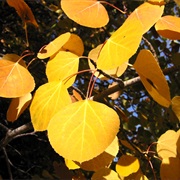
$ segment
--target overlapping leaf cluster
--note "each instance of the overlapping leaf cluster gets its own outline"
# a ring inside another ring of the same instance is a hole
[[[83,54],[84,50],[84,46],[80,37],[74,34],[68,32],[61,35],[47,45],[41,48],[37,56],[40,59],[49,58],[46,69],[46,74],[48,82],[37,89],[34,95],[30,108],[31,120],[35,131],[42,131],[47,130],[49,140],[52,146],[57,153],[65,158],[66,165],[70,169],[74,169],[81,168],[88,171],[95,171],[91,179],[100,179],[105,176],[108,179],[118,179],[122,178],[137,179],[146,178],[141,171],[139,160],[131,154],[125,154],[121,156],[116,164],[116,172],[108,168],[119,151],[119,145],[117,137],[120,126],[120,121],[117,112],[103,103],[96,102],[87,97],[84,101],[80,98],[76,98],[77,102],[73,102],[68,92],[68,88],[72,86],[78,72],[79,60]],[[143,3],[131,13],[121,27],[118,28],[107,41],[90,51],[88,58],[95,62],[97,67],[90,65],[91,71],[99,78],[99,74],[94,73],[99,69],[113,76],[118,77],[124,73],[128,65],[129,60],[136,52],[143,36],[155,23],[155,30],[162,36],[173,40],[180,38],[179,25],[179,18],[171,16],[162,16],[165,2],[156,0],[150,0],[147,2]],[[28,106],[32,97],[30,93],[34,90],[35,83],[33,78],[29,72],[21,57],[14,55],[6,55],[0,62],[0,97],[13,98],[7,114],[7,119],[11,121],[16,120],[19,116]],[[139,75],[144,86],[151,97],[159,104],[167,108],[171,105],[178,118],[179,118],[179,96],[175,97],[171,100],[168,84],[158,63],[158,61],[149,50],[144,49],[139,51],[133,67]],[[61,0],[61,7],[68,17],[81,25],[93,28],[98,28],[106,25],[109,20],[108,14],[105,8],[100,1],[92,0]],[[157,151],[159,156],[163,158],[161,168],[161,177],[165,179],[172,176],[180,178],[176,169],[172,172],[167,171],[167,167],[179,167],[179,149],[180,145],[179,140],[179,131],[177,132],[171,132],[175,137],[173,142],[167,138],[166,134],[162,135],[158,141]],[[29,22],[38,26],[31,11],[23,0],[19,2],[24,8],[8,0],[8,4],[16,9],[18,14],[24,22]],[[173,143],[173,146],[167,145],[169,143]]]

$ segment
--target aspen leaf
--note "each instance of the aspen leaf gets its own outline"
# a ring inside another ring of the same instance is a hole
[[[27,4],[26,4],[24,0],[7,0],[8,5],[16,9],[17,13],[20,17],[25,23],[30,23],[37,27],[38,27],[38,25],[31,10]]]
[[[164,16],[160,18],[157,22],[155,26],[155,28],[159,35],[160,35],[166,38],[173,40],[179,40],[180,38],[180,18],[178,17],[172,16],[168,15],[170,16]]]
[[[60,51],[49,61],[48,61],[46,69],[46,73],[49,82],[54,81],[63,80],[76,73],[77,73],[78,69],[79,61],[79,57],[71,52]],[[68,87],[72,85],[74,82],[76,77],[75,75],[69,79],[66,83],[67,88]]]
[[[82,169],[89,171],[97,171],[109,165],[117,154],[119,150],[118,138],[116,136],[115,138],[111,144],[107,147],[105,151],[96,157],[88,161],[87,161],[80,163],[76,162],[77,165]]]
[[[65,159],[65,163],[69,170],[73,170],[78,169],[81,167],[75,163],[75,162],[71,160]]]
[[[121,91],[117,91],[112,94],[108,95],[108,97],[109,97],[113,100],[117,99],[120,95],[121,93]],[[110,88],[115,86],[119,83],[116,82],[114,82],[107,87]]]
[[[107,168],[103,168],[93,174],[92,178],[90,179],[95,180],[120,180],[120,178],[119,178],[117,173],[111,169]]]
[[[154,5],[165,5],[165,1],[163,0],[148,0],[148,2]]]
[[[118,161],[116,165],[116,170],[120,176],[125,176],[123,177],[129,176],[129,175],[138,171],[140,167],[139,161],[136,157],[129,155],[122,155]]]
[[[71,99],[72,103],[82,100],[82,98],[80,94],[75,90],[71,91],[74,93],[71,95]]]
[[[166,180],[170,179],[175,180],[179,180],[180,178],[180,172],[179,174],[180,166],[180,159],[178,158],[172,157],[168,157],[170,158],[164,158],[162,161],[162,163],[160,169],[160,176],[162,180]]]
[[[133,66],[139,75],[144,86],[153,99],[161,105],[167,107],[169,107],[171,101],[170,98],[170,94],[168,85],[166,80],[157,62],[154,57],[149,50],[144,50],[141,50]]]
[[[52,146],[56,152],[65,158],[80,162],[86,161],[91,159],[97,156],[101,153],[111,144],[115,137],[119,129],[119,124],[120,124],[118,116],[115,111],[110,108],[104,104],[89,100],[83,100],[71,104],[65,107],[57,113],[54,116],[51,120],[48,126],[48,134],[49,140]]]
[[[94,0],[61,0],[61,7],[68,17],[77,23],[83,26],[94,28],[98,28],[104,26],[108,23],[109,19],[108,14],[106,10],[102,4],[98,1]]]
[[[67,105],[71,103],[71,100],[66,87],[64,85],[62,81],[54,81],[45,84],[41,86],[36,90],[32,103],[30,107],[30,111],[31,119],[33,126],[36,131],[42,131],[46,130],[50,120],[60,109]]]
[[[24,96],[26,94],[30,92],[34,89],[35,85],[33,77],[31,75],[27,69],[22,66],[17,62],[13,62],[8,60],[0,60],[0,95],[1,97],[12,98]]]
[[[122,65],[128,61],[131,56],[135,53],[138,48],[140,42],[142,37],[142,31],[141,26],[139,21],[128,21],[126,20],[124,24],[117,30],[113,33],[113,34],[107,41],[101,50],[100,54],[97,61],[97,65],[98,69],[107,70],[109,70],[117,68],[117,67]]]
[[[180,121],[180,96],[176,96],[174,97],[173,98],[171,102],[172,108],[172,109]]]
[[[71,34],[70,38],[69,39],[63,46],[61,50],[68,51],[69,51],[77,55],[78,56],[82,56],[82,55],[84,51],[84,46],[82,41],[80,37],[79,36],[75,34]]]
[[[142,29],[142,34],[146,33],[160,18],[162,15],[164,11],[164,6],[162,5],[156,5],[146,2],[145,2],[134,10],[130,15],[127,20],[136,21],[138,20],[140,22],[140,26]]]
[[[162,134],[158,140],[157,147],[157,152],[159,156],[163,158],[176,157],[177,155],[177,144],[176,144],[179,137],[179,134],[172,130],[169,130],[167,131],[163,134]]]
[[[62,34],[52,41],[46,46],[40,49],[39,54],[38,52],[37,56],[39,59],[44,59],[54,55],[56,53],[67,43],[71,36],[71,33],[67,32],[67,33]]]
[[[12,100],[8,109],[7,114],[7,120],[11,122],[13,122],[18,119],[18,118],[24,111],[29,105],[31,101],[32,97],[31,93],[28,93],[24,95],[24,96],[12,99]]]

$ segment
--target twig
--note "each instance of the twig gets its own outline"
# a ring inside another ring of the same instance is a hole
[[[0,150],[5,147],[8,143],[19,135],[21,135],[21,134],[26,132],[30,130],[33,130],[33,127],[31,123],[26,123],[28,124],[25,124],[17,128],[12,130],[8,129],[8,130],[4,139],[1,141],[0,146]]]

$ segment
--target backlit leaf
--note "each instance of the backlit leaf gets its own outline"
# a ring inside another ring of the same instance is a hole
[[[84,46],[82,41],[80,37],[79,36],[75,34],[71,34],[70,38],[69,39],[63,46],[61,50],[68,51],[69,51],[77,55],[78,56],[82,56],[82,55],[84,51]]]
[[[61,7],[68,17],[77,23],[81,25],[94,28],[98,28],[104,26],[108,23],[109,19],[108,14],[106,10],[102,4],[98,1],[94,0],[61,0]]]
[[[135,53],[138,48],[140,42],[142,37],[142,29],[139,21],[136,21],[126,20],[124,24],[117,30],[113,34],[107,41],[103,47],[100,53],[99,57],[97,61],[97,67],[100,69],[105,70],[109,70],[117,68],[117,67],[122,65],[128,61],[131,56]]]
[[[115,137],[119,129],[119,120],[118,116],[114,110],[103,104],[94,101],[88,100],[83,100],[71,104],[67,106],[61,110],[57,113],[55,115],[51,120],[48,127],[48,134],[49,140],[52,146],[56,152],[65,158],[80,162],[86,161],[91,159],[97,156],[101,153],[111,144]]]
[[[33,126],[36,131],[42,131],[46,130],[50,120],[60,109],[67,105],[71,103],[71,99],[69,95],[65,86],[62,81],[54,81],[45,84],[41,86],[36,90],[32,103],[30,107],[30,111],[31,119]]]
[[[21,19],[26,23],[31,23],[35,26],[38,27],[38,25],[31,10],[27,4],[26,4],[24,0],[6,0],[9,6],[10,6],[16,9],[17,12]]]
[[[95,180],[120,180],[120,178],[119,178],[117,173],[114,171],[108,168],[103,168],[93,174],[92,178],[90,179]]]
[[[54,55],[56,53],[67,43],[71,36],[72,35],[68,32],[63,34],[62,34],[55,39],[46,46],[41,49],[40,50],[37,56],[40,59],[44,59]]]
[[[164,6],[162,5],[154,5],[150,3],[146,2],[145,2],[134,10],[130,15],[127,20],[136,21],[138,20],[142,29],[142,31],[143,35],[145,33],[159,20],[162,15],[164,11]]]
[[[158,140],[157,147],[157,152],[159,156],[163,158],[176,157],[177,155],[177,144],[176,144],[179,137],[179,134],[176,132],[172,130],[169,130],[167,131],[163,134],[162,134]]]
[[[28,93],[23,96],[18,98],[16,98],[12,99],[12,100],[8,109],[7,114],[7,120],[13,122],[18,119],[18,118],[24,111],[29,105],[31,101],[32,97],[31,93]]]
[[[8,60],[0,60],[0,96],[3,97],[12,98],[24,96],[26,94],[30,92],[34,89],[35,85],[33,77],[31,75],[27,69],[22,66],[17,62],[13,62]]]
[[[139,170],[140,166],[139,160],[135,157],[130,155],[122,155],[118,161],[116,165],[116,170],[120,176],[124,176],[124,177],[128,176],[133,173],[137,172]]]
[[[180,18],[178,17],[172,16],[168,15],[170,16],[164,16],[159,19],[155,26],[156,31],[162,36],[169,39],[174,40],[179,40],[180,38]]]
[[[79,61],[79,57],[76,55],[70,52],[63,51],[59,51],[53,58],[54,59],[49,60],[47,64],[46,73],[49,82],[58,80],[62,80],[76,73],[77,73],[78,69]],[[73,77],[68,80],[66,84],[67,86],[68,87],[72,85],[74,83],[76,76],[74,75]]]
[[[165,5],[165,1],[163,0],[148,0],[149,3],[156,5]]]
[[[171,102],[172,103],[171,106],[172,104],[172,109],[180,121],[180,96],[176,96],[174,97],[173,98]]]
[[[65,163],[69,170],[73,170],[78,169],[81,167],[75,163],[75,162],[71,160],[65,159]]]
[[[116,137],[111,144],[107,147],[105,151],[96,157],[88,161],[87,161],[80,163],[76,162],[77,166],[78,164],[80,168],[88,171],[97,171],[109,165],[115,157],[117,154],[119,150],[118,140],[117,137]]]
[[[166,80],[162,72],[162,71],[154,57],[149,50],[142,49],[144,50],[141,50],[133,66],[139,75],[143,84],[148,92],[156,102],[157,102],[161,105],[167,107],[169,107],[170,103],[171,103],[170,96],[169,88]]]
[[[168,158],[164,158],[162,161],[162,163],[160,169],[160,175],[162,180],[169,180],[167,179],[172,180],[170,179],[175,180],[179,180],[180,178],[180,172],[179,174],[180,166],[180,158],[170,157]]]

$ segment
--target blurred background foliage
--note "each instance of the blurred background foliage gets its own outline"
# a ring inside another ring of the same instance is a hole
[[[105,41],[116,29],[120,27],[130,13],[137,7],[145,1],[138,0],[111,0],[107,1],[127,12],[126,16],[122,14],[115,9],[106,5],[110,20],[108,24],[103,28],[95,29],[84,27],[77,24],[68,18],[61,9],[59,0],[25,0],[33,12],[39,26],[38,28],[28,24],[28,37],[30,46],[26,47],[26,38],[23,23],[13,8],[9,7],[5,1],[0,1],[0,55],[10,53],[14,53],[20,55],[27,50],[34,52],[34,56],[24,58],[27,64],[36,56],[40,48],[47,44],[61,34],[67,32],[75,33],[81,37],[84,43],[85,49],[84,55],[87,56],[90,50]],[[158,137],[168,129],[179,130],[179,121],[170,108],[168,109],[162,107],[152,100],[140,82],[132,86],[128,86],[122,93],[118,99],[114,100],[107,98],[112,105],[116,104],[122,109],[128,118],[128,122],[124,121],[123,126],[129,139],[143,151],[145,151],[151,143],[157,141]],[[58,174],[58,169],[65,172],[66,177],[69,177],[73,174],[80,177],[82,173],[87,179],[91,177],[91,173],[78,170],[69,173],[64,165],[64,160],[52,150],[47,139],[46,132],[43,133],[33,133],[14,140],[8,144],[6,149],[12,170],[14,179],[39,179],[37,178],[58,179],[63,178],[63,174]],[[153,47],[158,57],[159,63],[162,69],[180,65],[180,41],[171,41],[163,38],[158,35],[153,27],[144,36]],[[15,128],[25,123],[30,122],[30,116],[28,110],[14,123],[10,123],[6,121],[6,114],[10,100],[4,98],[0,98],[0,123],[10,128]],[[47,60],[40,60],[36,59],[31,64],[29,69],[36,81],[36,89],[47,81],[45,70]],[[171,96],[180,95],[180,71],[170,73],[166,76],[171,92]],[[76,81],[75,86],[85,93],[89,82],[90,73],[79,74]],[[180,9],[173,0],[169,0],[166,5],[164,14],[180,16]],[[5,179],[8,178],[8,171],[6,165],[4,154],[0,150],[0,176]],[[142,159],[141,163],[143,172],[149,179],[153,179],[152,171],[147,162]],[[132,68],[128,68],[121,78],[125,81],[137,76],[136,72]],[[94,93],[100,92],[108,87],[110,81],[99,81],[95,84],[96,90]],[[159,167],[160,161],[156,159],[152,159],[155,173],[159,178]],[[86,60],[82,59],[78,69],[87,69],[88,65]],[[139,50],[144,48],[149,49],[147,42],[142,40]],[[0,130],[0,140],[5,136],[4,132]],[[130,63],[135,62],[136,54],[130,59]],[[130,150],[122,145],[122,151],[127,152]],[[119,136],[120,140],[123,136],[120,132]]]

